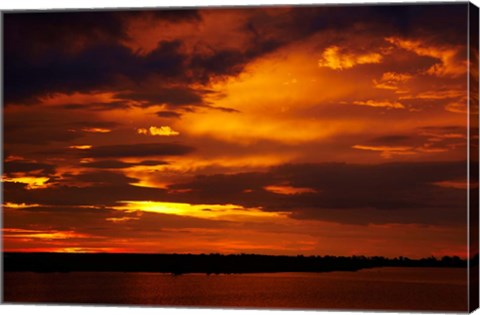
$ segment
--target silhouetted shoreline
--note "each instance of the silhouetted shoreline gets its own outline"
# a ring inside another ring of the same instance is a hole
[[[153,272],[170,273],[174,275],[189,273],[221,274],[242,273],[304,272],[356,271],[361,269],[379,267],[440,267],[467,268],[467,261],[456,256],[452,257],[446,256],[440,259],[432,257],[419,259],[411,259],[404,257],[395,258],[355,256],[346,257],[340,256],[279,256],[248,254],[225,255],[217,254],[134,254],[78,253],[3,253],[4,271],[29,272],[78,272],[82,271],[95,272]],[[472,260],[478,262],[478,256]]]

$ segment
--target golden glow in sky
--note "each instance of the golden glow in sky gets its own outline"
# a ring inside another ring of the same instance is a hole
[[[238,205],[228,204],[224,205],[212,204],[197,204],[193,205],[185,203],[157,202],[147,201],[120,201],[123,205],[114,207],[114,209],[129,212],[141,211],[173,215],[194,217],[212,219],[229,219],[234,221],[248,218],[252,218],[256,220],[269,219],[285,216],[286,214],[274,212],[264,212],[258,209],[246,209]]]

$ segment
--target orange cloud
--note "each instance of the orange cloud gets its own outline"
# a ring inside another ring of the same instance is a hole
[[[180,134],[179,132],[172,129],[171,127],[167,126],[162,126],[158,127],[152,126],[149,128],[141,128],[137,129],[137,134],[156,136],[176,136]]]
[[[5,162],[18,161],[22,161],[27,160],[24,157],[16,155],[10,155],[5,158]]]
[[[354,101],[353,104],[357,105],[375,107],[381,107],[390,108],[403,109],[406,107],[405,106],[399,102],[392,102],[387,100],[381,101],[372,100],[368,100],[366,101]]]
[[[404,73],[388,72],[384,73],[383,73],[382,77],[378,80],[374,79],[373,81],[375,88],[382,89],[393,90],[397,90],[399,85],[408,81],[412,78],[412,75]]]
[[[35,189],[46,188],[48,185],[48,181],[51,179],[47,177],[21,176],[22,177],[12,177],[2,176],[2,181],[5,182],[9,182],[27,184],[26,188],[29,189]]]
[[[113,217],[111,218],[107,218],[104,220],[109,221],[114,223],[118,223],[125,222],[135,220],[139,220],[139,217],[121,217],[119,218]]]
[[[96,133],[107,133],[111,132],[111,130],[106,128],[84,128],[81,130],[85,132]]]
[[[8,208],[19,209],[35,207],[40,206],[39,204],[34,204],[18,203],[14,203],[8,202],[3,205],[3,206]]]
[[[447,139],[457,139],[464,138],[464,135],[451,133],[452,134],[442,134],[437,136],[437,133],[424,132],[420,132],[420,135],[425,136],[430,136],[425,143],[420,145],[414,146],[392,146],[360,145],[354,145],[352,148],[360,150],[373,151],[381,152],[381,156],[384,158],[391,158],[397,155],[398,156],[413,155],[421,153],[430,154],[447,152],[459,146],[464,145],[461,143],[453,144],[449,143],[445,144],[441,144],[441,142]]]
[[[314,115],[304,115],[312,109],[312,104],[318,104],[319,108],[331,102],[336,102],[343,97],[363,87],[353,80],[345,80],[340,73],[331,74],[327,69],[312,67],[311,52],[316,42],[312,41],[306,44],[307,48],[294,46],[285,47],[279,52],[257,60],[247,65],[244,72],[237,77],[213,83],[210,89],[215,92],[205,97],[205,102],[217,107],[233,108],[239,112],[210,111],[206,114],[200,111],[184,113],[180,122],[184,127],[181,133],[191,136],[199,137],[206,136],[238,144],[247,145],[264,140],[274,141],[289,144],[296,144],[325,139],[345,130],[347,123],[350,131],[354,132],[363,128],[365,121],[349,118]],[[330,87],[322,89],[322,93],[318,93],[320,85]]]
[[[66,253],[128,253],[130,250],[127,248],[98,247],[63,247],[66,246],[58,243],[52,244],[50,241],[49,244],[51,246],[41,247],[12,247],[6,251],[13,250],[19,252],[29,252],[36,253],[43,252]],[[22,245],[25,245],[25,242],[21,242]]]
[[[460,52],[461,48],[448,46],[438,46],[426,43],[419,40],[409,40],[396,37],[388,37],[384,40],[400,48],[413,52],[417,55],[431,57],[439,60],[440,62],[430,67],[426,72],[428,74],[438,76],[459,76],[465,74],[467,70],[467,64],[465,60],[461,60],[457,57]]]
[[[122,100],[115,97],[116,93],[110,92],[99,92],[85,93],[75,92],[70,94],[62,93],[54,93],[44,97],[40,98],[41,103],[45,105],[50,105],[52,106],[70,104],[80,104],[103,103],[110,103]]]
[[[447,188],[462,189],[467,189],[468,187],[468,183],[466,179],[462,180],[452,181],[442,181],[433,183],[434,185]],[[478,187],[478,184],[474,185],[470,185],[472,188],[477,187]]]
[[[241,168],[244,171],[254,171],[263,170],[272,166],[287,163],[295,158],[299,154],[294,152],[267,152],[252,150],[246,150],[245,155],[222,153],[218,157],[214,152],[211,156],[211,150],[207,150],[196,156],[184,156],[176,158],[175,163],[153,166],[137,166],[124,170],[125,174],[130,178],[134,178],[138,181],[130,185],[141,187],[166,188],[191,173],[199,173],[208,172],[212,169],[216,169],[229,172],[234,172]],[[160,171],[163,175],[158,177]]]
[[[3,228],[2,230],[4,238],[9,238],[32,239],[60,240],[75,238],[85,238],[89,236],[72,231],[42,230],[19,229],[17,228]]]
[[[330,68],[334,70],[342,70],[351,68],[357,65],[364,64],[374,64],[382,62],[382,55],[378,53],[351,53],[342,51],[338,46],[330,46],[322,53],[322,57],[319,59],[318,64],[319,67],[326,67]]]
[[[92,147],[92,145],[72,145],[68,147],[71,149],[86,150],[91,149]]]
[[[418,152],[429,153],[440,153],[449,151],[448,148],[443,147],[432,147],[428,144],[427,144],[422,147],[418,148],[417,149]]]
[[[60,253],[87,253],[106,252],[115,252],[117,251],[110,249],[112,248],[95,248],[75,247],[63,247],[65,248],[60,248],[53,251],[53,252]]]
[[[445,110],[451,112],[461,114],[466,114],[468,111],[467,100],[468,99],[464,98],[463,99],[456,101],[451,102],[446,105],[445,106]]]
[[[465,133],[455,132],[442,132],[434,129],[432,130],[425,130],[425,129],[420,132],[420,135],[431,137],[427,140],[435,142],[442,141],[445,139],[466,139],[467,135],[466,133],[467,131],[465,128]]]
[[[272,192],[276,194],[288,195],[292,195],[308,193],[313,193],[317,192],[314,189],[306,187],[297,187],[286,185],[271,185],[269,186],[265,186],[264,189],[268,191]]]
[[[465,90],[453,89],[448,89],[444,90],[429,90],[420,92],[414,95],[404,95],[399,97],[399,99],[404,100],[416,99],[427,100],[440,100],[460,97],[465,96],[466,92]]]
[[[412,155],[416,153],[412,151],[415,147],[407,146],[373,146],[359,145],[355,145],[351,148],[362,150],[373,151],[377,151],[381,152],[381,156],[385,158],[390,158],[395,155]]]

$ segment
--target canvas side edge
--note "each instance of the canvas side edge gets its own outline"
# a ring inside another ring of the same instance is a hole
[[[479,106],[478,102],[479,88],[479,63],[478,59],[479,45],[479,8],[469,2],[468,15],[468,74],[468,164],[467,168],[468,172],[468,238],[469,242],[468,247],[469,267],[468,274],[469,278],[468,299],[468,309],[471,313],[479,307],[479,259],[478,255],[479,249],[479,147]]]

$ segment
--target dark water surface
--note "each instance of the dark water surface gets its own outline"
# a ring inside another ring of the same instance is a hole
[[[467,270],[460,268],[419,268],[389,267],[368,269],[355,272],[243,274],[224,275],[187,274],[179,276],[156,273],[128,273],[88,272],[54,273],[8,272],[4,273],[4,302],[116,304],[136,305],[189,306],[276,308],[337,309],[466,311],[467,301]]]

